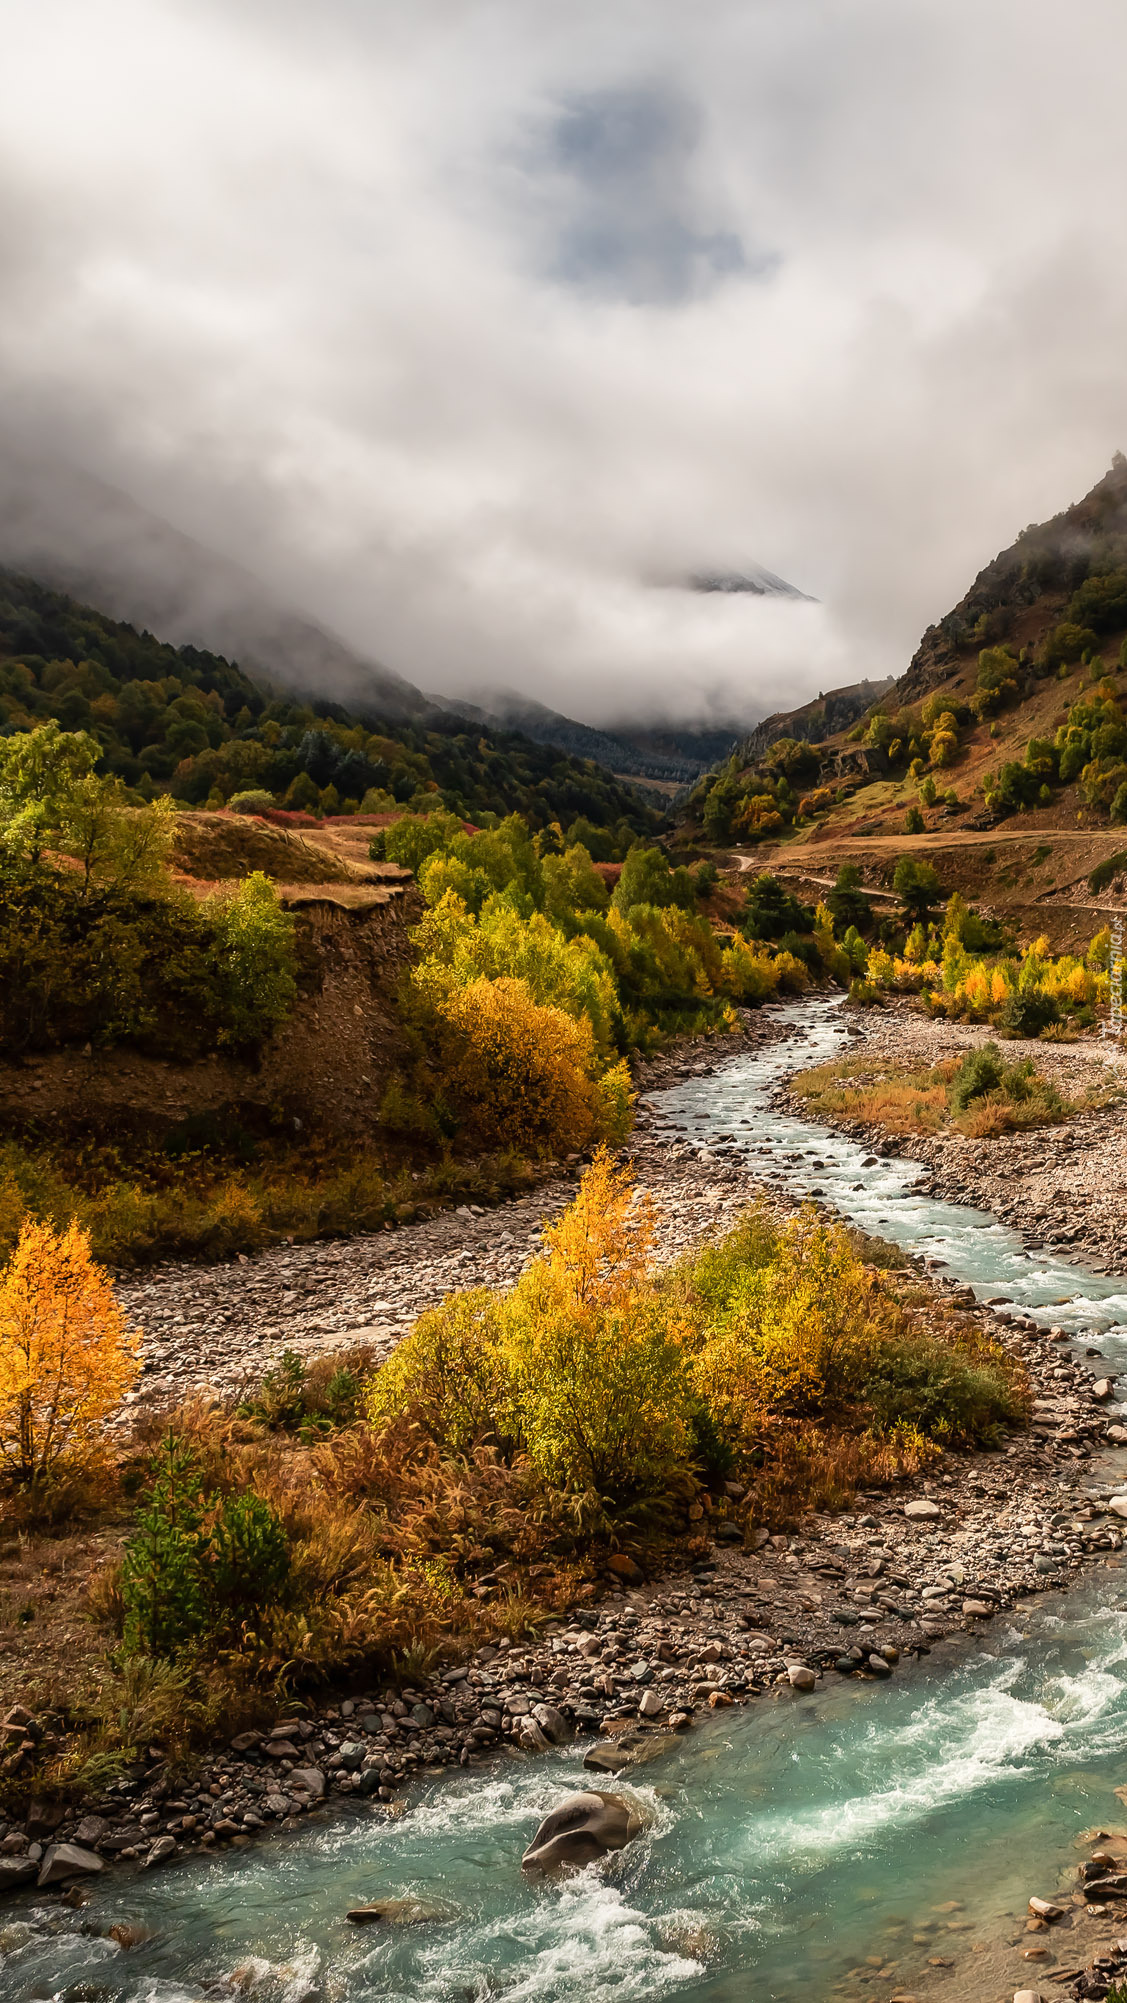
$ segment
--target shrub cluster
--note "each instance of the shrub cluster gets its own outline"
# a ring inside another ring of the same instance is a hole
[[[507,1295],[484,1290],[455,1297],[425,1315],[373,1379],[367,1410],[376,1426],[401,1419],[419,1428],[443,1455],[465,1454],[478,1442],[526,1460],[541,1482],[581,1495],[603,1512],[652,1507],[686,1490],[704,1472],[702,1449],[751,1480],[777,1475],[806,1426],[867,1438],[873,1447],[925,1458],[940,1443],[990,1438],[1022,1408],[1000,1351],[972,1337],[970,1347],[922,1338],[878,1272],[865,1263],[849,1233],[807,1211],[779,1229],[756,1211],[725,1241],[659,1277],[648,1266],[652,1225],[646,1203],[636,1201],[627,1176],[600,1155],[572,1207],[548,1235],[548,1249]],[[912,1372],[927,1393],[912,1407]]]
[[[509,1143],[534,1152],[584,1148],[601,1137],[622,1138],[629,1121],[631,1098],[625,1058],[632,1049],[650,1047],[667,1031],[724,1028],[733,1002],[756,1003],[772,993],[796,963],[742,937],[725,946],[702,909],[713,888],[714,873],[672,867],[661,850],[636,843],[617,871],[598,866],[587,847],[549,830],[535,837],[516,815],[488,830],[468,830],[451,815],[405,816],[378,838],[380,853],[415,868],[427,909],[413,936],[419,956],[404,985],[402,1009],[416,1049],[414,1076],[391,1092],[383,1112],[392,1127],[486,1147]]]

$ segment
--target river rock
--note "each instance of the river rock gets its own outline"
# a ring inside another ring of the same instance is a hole
[[[411,1894],[374,1901],[347,1911],[346,1918],[349,1922],[360,1925],[379,1923],[391,1925],[411,1925],[452,1920],[457,1917],[457,1908],[439,1901],[429,1900]]]
[[[865,1665],[870,1672],[880,1678],[890,1678],[893,1672],[892,1666],[882,1654],[874,1652],[868,1655]]]
[[[919,1498],[907,1502],[904,1506],[904,1517],[910,1520],[929,1520],[938,1518],[941,1514],[940,1506],[928,1498]]]
[[[642,1583],[644,1575],[639,1567],[627,1553],[612,1553],[606,1562],[606,1569],[618,1579],[628,1584],[635,1585]]]
[[[104,1867],[103,1859],[95,1853],[76,1844],[66,1842],[50,1845],[43,1857],[37,1880],[39,1888],[58,1883],[76,1876],[100,1873]]]
[[[1015,1992],[1012,2003],[1044,2003],[1043,1993],[1026,1988]]]
[[[547,1703],[540,1703],[533,1706],[532,1716],[550,1744],[555,1745],[563,1744],[569,1738],[569,1731],[567,1723],[562,1714],[555,1706]]]
[[[153,1868],[168,1860],[175,1854],[177,1846],[174,1838],[169,1834],[164,1834],[155,1841],[144,1860],[144,1868]]]
[[[983,1601],[974,1599],[966,1599],[962,1605],[962,1611],[965,1618],[986,1619],[992,1617],[994,1610],[993,1606]]]
[[[0,1894],[16,1890],[35,1881],[39,1871],[38,1863],[28,1856],[12,1857],[0,1857]]]
[[[816,1687],[817,1678],[815,1672],[804,1663],[789,1663],[787,1667],[787,1677],[792,1687],[801,1692],[812,1692]]]
[[[646,1826],[636,1808],[620,1796],[591,1790],[572,1795],[544,1820],[522,1858],[522,1870],[551,1871],[567,1866],[583,1866],[597,1858],[624,1847]]]
[[[326,1787],[325,1775],[321,1770],[311,1767],[293,1769],[286,1778],[285,1784],[291,1793],[318,1800],[324,1796]]]
[[[1105,1377],[1093,1382],[1091,1394],[1096,1401],[1105,1402],[1112,1398],[1114,1391],[1114,1386],[1111,1379]]]
[[[1108,1510],[1121,1518],[1127,1519],[1127,1496],[1115,1496],[1110,1499],[1106,1505]]]
[[[1028,1901],[1029,1910],[1036,1917],[1051,1922],[1063,1917],[1064,1910],[1059,1904],[1036,1897],[1030,1897]]]

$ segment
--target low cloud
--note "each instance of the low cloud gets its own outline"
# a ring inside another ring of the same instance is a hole
[[[1119,202],[1127,142],[1118,101],[1127,19],[1109,0],[1081,0],[1066,18],[1044,0],[1013,1],[720,0],[702,15],[670,0],[561,10],[519,0],[321,0],[41,0],[7,22],[0,245],[4,274],[0,384],[21,436],[108,480],[412,682],[449,692],[507,683],[589,721],[759,713],[841,681],[902,670],[919,636],[1004,541],[1086,489],[1127,437],[1127,219]],[[690,591],[668,581],[758,565],[780,574],[816,602]]]

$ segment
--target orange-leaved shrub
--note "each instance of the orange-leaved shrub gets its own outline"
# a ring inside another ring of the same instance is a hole
[[[446,993],[438,1003],[438,1064],[444,1091],[450,1096],[466,1129],[480,1145],[510,1145],[541,1152],[566,1144],[581,1150],[600,1138],[621,1138],[628,1123],[631,1098],[628,1073],[623,1063],[602,1071],[590,1021],[536,1000],[524,979],[481,979]]]
[[[29,1219],[23,1226],[14,1252],[0,1274],[0,1468],[21,1485],[49,1481],[54,1474],[90,1466],[102,1456],[105,1422],[133,1381],[138,1367],[135,1339],[129,1334],[106,1272],[92,1260],[88,1235],[73,1223],[62,1232]]]

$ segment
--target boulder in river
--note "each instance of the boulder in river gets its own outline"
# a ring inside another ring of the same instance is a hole
[[[522,1870],[551,1871],[570,1866],[580,1867],[627,1845],[646,1825],[637,1807],[619,1795],[591,1790],[571,1795],[543,1821],[522,1858]]]
[[[349,1910],[346,1915],[347,1921],[357,1924],[411,1925],[452,1920],[457,1917],[457,1909],[449,1904],[412,1895],[404,1895],[376,1900]]]
[[[676,1743],[672,1733],[649,1729],[637,1728],[626,1730],[610,1740],[593,1745],[586,1753],[583,1763],[587,1769],[607,1773],[616,1773],[627,1767],[637,1766],[661,1756]]]
[[[37,1861],[27,1856],[0,1856],[0,1894],[20,1889],[36,1880],[39,1870],[39,1865]]]

